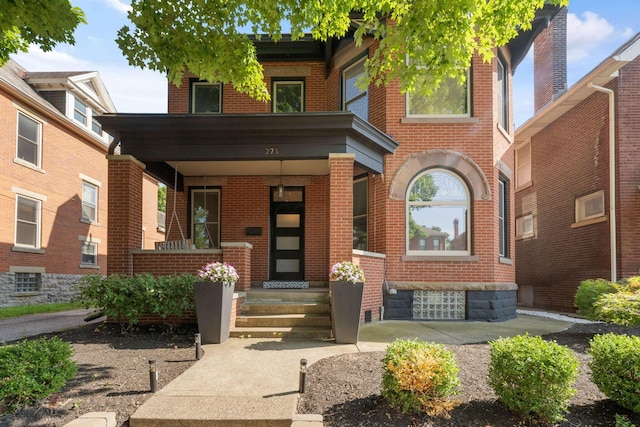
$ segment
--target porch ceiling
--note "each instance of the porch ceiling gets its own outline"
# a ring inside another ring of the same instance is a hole
[[[398,143],[372,125],[350,112],[326,112],[320,113],[276,114],[222,114],[218,115],[174,114],[105,114],[97,118],[104,130],[115,137],[109,151],[111,155],[119,143],[121,154],[130,154],[145,164],[160,178],[172,177],[174,165],[179,165],[180,172],[184,174],[190,168],[193,174],[201,174],[204,168],[215,167],[221,176],[225,170],[239,174],[238,161],[252,169],[273,171],[274,162],[284,161],[291,167],[289,174],[296,170],[304,171],[304,165],[311,167],[305,174],[319,174],[321,170],[313,160],[327,159],[330,153],[354,153],[357,166],[376,173],[383,173],[384,155],[393,153]]]

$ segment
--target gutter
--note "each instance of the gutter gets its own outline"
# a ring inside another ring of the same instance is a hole
[[[609,197],[610,246],[611,266],[611,282],[617,282],[617,257],[616,214],[616,184],[615,175],[616,159],[615,154],[616,150],[615,115],[615,95],[613,90],[600,86],[595,85],[591,81],[587,86],[594,90],[608,94],[609,100]]]

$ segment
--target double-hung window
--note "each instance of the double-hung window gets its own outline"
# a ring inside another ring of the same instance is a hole
[[[457,78],[445,78],[436,89],[432,77],[426,72],[416,78],[415,92],[407,93],[406,98],[407,117],[470,117],[470,92],[469,82],[470,70],[467,70],[466,76],[462,84]],[[429,87],[433,88],[428,96]]]
[[[527,141],[515,150],[516,172],[516,184],[518,188],[522,187],[532,181],[531,152],[531,142]]]
[[[499,55],[497,58],[497,97],[498,123],[504,130],[509,131],[509,96],[508,73],[507,67],[503,59]]]
[[[604,195],[604,191],[600,191],[575,199],[575,222],[577,223],[605,216],[605,212]]]
[[[220,248],[220,189],[191,189],[191,230],[193,243],[197,249]]]
[[[469,219],[470,199],[469,192],[466,185],[459,176],[445,169],[430,169],[417,176],[410,184],[406,202],[407,210],[406,230],[407,242],[407,255],[469,255]]]
[[[353,187],[353,249],[368,250],[368,235],[367,231],[368,221],[368,184],[367,177],[354,180]]]
[[[98,266],[98,244],[94,242],[84,241],[81,248],[81,266]]]
[[[350,111],[357,115],[363,119],[368,121],[369,105],[369,97],[368,88],[360,88],[357,84],[358,80],[364,73],[365,58],[363,58],[348,67],[343,71],[342,80],[343,108],[344,111]]]
[[[205,81],[191,81],[191,113],[210,114],[222,113],[221,105],[222,103],[222,88],[220,83],[212,83]]]
[[[98,121],[96,117],[97,117],[97,113],[94,111],[92,111],[92,119],[91,128],[93,132],[100,136],[102,136],[102,126]]]
[[[85,127],[88,125],[89,109],[86,104],[85,104],[80,100],[78,98],[74,98],[74,107],[73,116],[75,120],[81,123]]]
[[[23,162],[26,162],[36,167],[41,167],[41,152],[42,124],[21,112],[18,112],[17,141],[16,158]]]
[[[499,230],[499,257],[509,258],[509,222],[508,214],[509,210],[508,185],[508,181],[502,176],[500,175],[498,185],[498,201],[499,206],[498,210]]]
[[[522,239],[532,237],[534,236],[534,221],[533,214],[527,214],[516,219],[516,239]]]
[[[83,221],[94,222],[98,222],[98,187],[90,182],[83,181],[82,186],[82,214],[81,218]]]
[[[272,98],[273,102],[272,108],[274,113],[289,113],[304,112],[304,81],[279,81],[277,80],[273,82]]]
[[[21,195],[17,195],[16,202],[16,221],[15,244],[17,246],[36,249],[40,249],[41,221],[41,200],[39,200]]]

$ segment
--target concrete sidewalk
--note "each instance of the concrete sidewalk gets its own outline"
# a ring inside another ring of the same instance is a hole
[[[204,346],[205,356],[180,376],[167,385],[160,384],[162,388],[141,406],[130,419],[130,427],[191,426],[291,426],[295,415],[298,396],[300,359],[307,359],[309,365],[323,358],[345,353],[373,351],[383,351],[389,343],[397,338],[416,339],[446,344],[459,344],[483,342],[501,337],[510,337],[526,333],[537,335],[564,330],[571,326],[571,322],[527,315],[518,315],[517,319],[499,323],[455,321],[437,322],[383,321],[362,326],[357,345],[338,345],[330,341],[233,338],[222,344]],[[319,425],[315,423],[296,422],[297,425]],[[158,368],[161,382],[162,370],[161,364]]]

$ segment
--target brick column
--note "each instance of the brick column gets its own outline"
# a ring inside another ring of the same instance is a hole
[[[143,184],[143,172],[146,166],[130,155],[108,155],[108,213],[107,274],[119,273],[124,274],[132,274],[133,270],[131,250],[142,248],[142,206]]]
[[[239,279],[235,285],[235,292],[245,292],[250,290],[251,282],[251,259],[252,245],[248,243],[242,242],[237,243],[235,242],[230,243],[222,242],[221,244],[221,248],[223,252],[223,261],[233,266],[238,271]]]
[[[355,154],[339,154],[331,153],[329,157],[330,180],[329,193],[329,268],[335,263],[339,261],[351,260],[353,251],[353,170]]]

